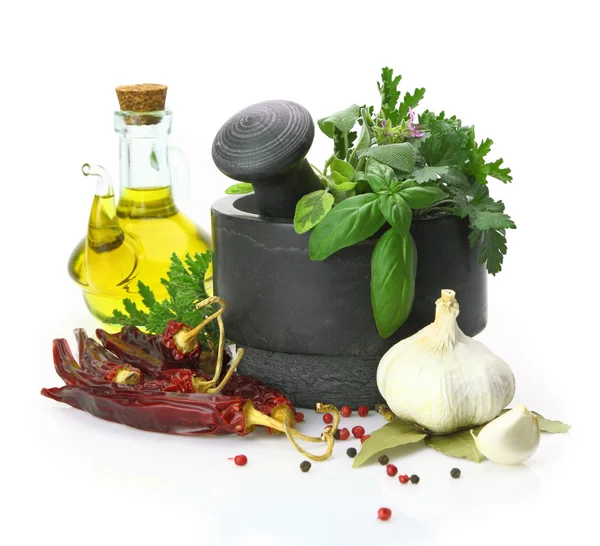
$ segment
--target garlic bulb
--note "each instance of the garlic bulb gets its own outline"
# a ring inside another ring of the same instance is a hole
[[[462,428],[475,426],[486,423],[495,418],[514,396],[515,380],[509,366],[481,343],[465,335],[458,326],[456,320],[459,313],[459,306],[453,290],[442,290],[441,298],[436,301],[435,321],[412,336],[396,344],[384,355],[379,364],[377,374],[378,388],[391,410],[401,418],[417,424],[434,433],[443,434]]]
[[[540,439],[540,430],[537,416],[533,414],[523,405],[519,405],[494,420],[482,428],[478,436],[473,435],[478,449],[487,458],[499,464],[518,464],[531,457],[538,447]]]

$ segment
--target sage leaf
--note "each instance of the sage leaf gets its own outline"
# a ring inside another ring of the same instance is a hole
[[[382,193],[391,191],[392,184],[398,180],[392,168],[380,162],[370,158],[367,161],[365,169],[366,178],[369,184],[375,193]]]
[[[416,152],[413,146],[409,143],[397,143],[378,146],[358,150],[356,154],[358,158],[367,157],[371,157],[395,169],[405,172],[412,172],[414,168],[416,159]]]
[[[377,204],[377,195],[370,193],[348,198],[333,208],[321,222],[312,231],[309,243],[309,255],[312,260],[323,260],[339,250],[346,247],[351,246],[375,234],[385,223],[385,219]]]
[[[470,429],[458,431],[447,435],[433,435],[428,437],[425,441],[425,445],[433,448],[447,455],[454,457],[465,458],[474,462],[479,463],[485,459],[485,458],[477,448]],[[484,427],[480,426],[472,429],[474,433],[478,433]]]
[[[541,431],[545,432],[554,433],[565,433],[571,428],[570,425],[563,423],[559,421],[546,419],[538,413],[533,411],[533,413],[538,417],[538,421],[539,425]]]
[[[350,181],[353,180],[355,172],[354,168],[348,163],[345,161],[335,158],[330,161],[330,169],[332,173],[334,172],[338,173]]]
[[[403,236],[408,234],[412,220],[412,213],[411,208],[400,193],[381,193],[378,198],[378,203],[382,213],[386,219],[395,230]]]
[[[411,311],[414,298],[417,260],[417,253],[415,244],[411,235],[401,236],[393,227],[383,235],[378,242],[373,252],[371,264],[371,299],[374,316],[379,334],[383,339],[391,336],[407,319]]]
[[[442,199],[448,195],[438,186],[416,186],[414,187],[406,187],[398,192],[400,196],[401,196],[411,209],[423,209]]]
[[[297,233],[300,234],[310,230],[316,225],[328,214],[332,207],[334,202],[334,197],[328,192],[324,190],[318,190],[303,196],[298,202],[296,206],[294,220],[294,228]]]
[[[369,438],[363,443],[360,451],[353,461],[353,468],[357,468],[383,451],[400,446],[410,444],[416,443],[426,438],[427,434],[421,433],[415,430],[412,425],[398,418],[397,418],[371,433]]]
[[[344,110],[335,113],[325,118],[318,120],[319,127],[324,134],[331,138],[334,138],[334,129],[338,129],[342,134],[346,134],[350,132],[358,120],[360,113],[360,109],[358,105],[354,104]]]
[[[335,171],[334,171],[329,175],[329,180],[331,184],[336,190],[341,191],[348,191],[353,190],[357,183],[351,181],[343,175]]]
[[[225,191],[225,193],[230,195],[245,194],[253,192],[253,188],[252,184],[248,183],[238,183],[228,187]]]

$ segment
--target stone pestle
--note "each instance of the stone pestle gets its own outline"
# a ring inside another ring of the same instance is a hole
[[[314,136],[314,123],[308,111],[299,104],[285,100],[270,100],[251,105],[232,116],[218,131],[212,146],[212,157],[218,169],[231,179],[253,184],[258,213],[262,216],[280,218],[293,218],[297,202],[306,194],[324,188],[322,184],[305,157],[312,144]]]

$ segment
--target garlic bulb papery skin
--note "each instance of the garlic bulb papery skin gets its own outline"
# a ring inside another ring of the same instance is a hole
[[[537,416],[533,414],[523,405],[519,405],[500,416],[482,428],[478,436],[473,435],[477,447],[484,456],[493,461],[500,464],[510,465],[519,464],[531,457],[538,447],[540,440],[540,429]]]
[[[377,374],[377,382],[379,390],[389,407],[398,417],[417,424],[435,434],[445,434],[461,428],[472,427],[492,421],[511,401],[515,390],[514,375],[507,364],[481,343],[465,335],[458,326],[456,320],[459,313],[459,306],[453,290],[442,290],[441,298],[436,301],[435,321],[412,336],[401,341],[388,350],[379,363]]]

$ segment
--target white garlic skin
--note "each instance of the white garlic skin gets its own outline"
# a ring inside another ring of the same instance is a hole
[[[461,331],[456,322],[459,310],[454,291],[442,289],[442,296],[436,303],[436,321],[394,346],[381,359],[377,373],[378,388],[389,407],[398,417],[417,424],[434,433],[445,434],[461,428],[472,427],[492,421],[511,401],[515,390],[514,375],[505,361],[495,355],[481,343],[467,336]]]
[[[508,465],[520,464],[532,456],[537,449],[540,441],[540,430],[537,416],[533,414],[523,405],[519,405],[500,416],[482,428],[478,436],[474,435],[476,446],[483,455],[496,463]]]

